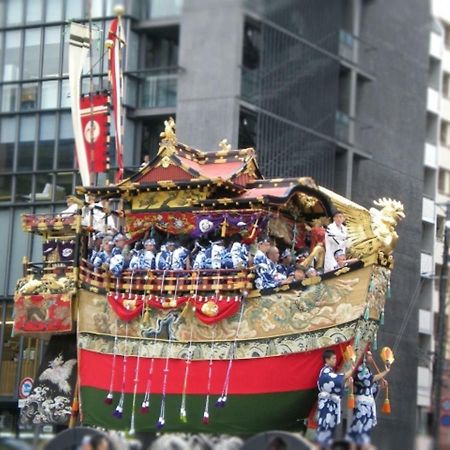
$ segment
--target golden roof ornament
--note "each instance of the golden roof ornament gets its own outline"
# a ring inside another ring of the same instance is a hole
[[[176,125],[174,120],[171,116],[168,120],[164,121],[165,128],[163,132],[160,133],[160,136],[163,142],[168,143],[174,145],[177,143],[176,132],[175,133]]]
[[[223,139],[223,140],[219,142],[219,146],[221,150],[221,152],[228,153],[231,149],[231,144],[229,144],[227,139]]]

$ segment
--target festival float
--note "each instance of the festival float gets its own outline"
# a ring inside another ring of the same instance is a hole
[[[314,410],[317,397],[316,383],[324,349],[335,348],[341,365],[350,344],[357,357],[370,345],[376,349],[378,327],[383,324],[386,300],[390,295],[390,276],[394,264],[393,251],[398,237],[394,227],[404,216],[402,203],[391,199],[379,199],[369,210],[319,185],[310,177],[269,179],[262,177],[254,148],[232,150],[224,139],[215,150],[202,151],[178,142],[173,119],[166,121],[157,156],[129,177],[104,186],[93,186],[88,182],[77,188],[79,206],[74,213],[23,215],[23,230],[43,237],[43,261],[24,261],[24,276],[18,281],[15,296],[15,334],[49,338],[48,353],[21,416],[33,423],[67,423],[70,418],[86,425],[129,431],[251,434],[269,430],[299,430]],[[246,229],[241,239],[251,248],[262,235],[294,252],[307,245],[306,237],[315,227],[326,227],[337,209],[345,215],[348,234],[348,252],[358,262],[272,289],[256,289],[254,266],[224,269],[157,270],[127,269],[116,276],[107,268],[94,268],[87,258],[98,231],[95,223],[95,210],[100,210],[105,228],[110,217],[129,244],[155,235],[168,239],[214,237],[226,239]],[[95,202],[94,210],[87,207],[87,198]]]

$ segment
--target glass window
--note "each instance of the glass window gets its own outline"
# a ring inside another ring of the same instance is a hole
[[[60,42],[62,41],[63,37],[60,26],[56,26],[54,27],[49,27],[45,28],[45,44],[43,48],[44,49],[42,77],[51,76],[58,76],[59,72],[60,50]]]
[[[149,18],[154,19],[154,18],[171,17],[180,15],[183,3],[183,0],[148,0],[148,10]]]
[[[5,49],[3,73],[3,80],[8,81],[19,80],[20,58],[21,36],[21,31],[17,30],[13,31],[9,31],[5,33]]]
[[[32,171],[33,167],[34,151],[34,142],[19,142],[18,147],[18,156],[17,171],[19,172],[28,171]]]
[[[42,14],[43,6],[42,0],[27,0],[26,9],[26,24],[41,22],[42,18]]]
[[[30,200],[32,191],[32,176],[28,174],[21,175],[17,175],[16,180],[15,199],[18,201],[23,201]]]
[[[6,302],[1,302],[2,307],[0,307],[0,320],[1,325],[4,330],[4,337],[2,359],[1,363],[0,384],[0,395],[9,396],[13,396],[15,393],[18,367],[19,363],[20,336],[13,337],[13,305]],[[3,325],[3,308],[6,308],[5,323]]]
[[[12,176],[8,175],[3,175],[1,176],[0,177],[0,202],[11,202],[12,200]],[[2,145],[0,143],[0,159],[1,157],[1,147]],[[1,213],[0,216],[4,215],[4,212]],[[0,236],[5,234],[1,233]],[[2,228],[3,231],[6,228]],[[0,164],[1,166],[1,162],[0,160]],[[0,248],[2,248],[1,246],[0,244]],[[5,248],[5,246],[2,247]]]
[[[44,172],[43,174],[35,174],[35,194],[36,192],[35,199],[37,201],[49,201],[51,200],[53,181],[53,176]],[[42,246],[40,250],[42,253]],[[41,259],[41,255],[39,259]]]
[[[13,169],[14,153],[14,146],[16,130],[16,118],[3,118],[0,122],[1,123],[0,144],[0,171],[10,171]],[[0,179],[4,178],[0,175]]]
[[[0,121],[1,128],[0,129],[0,142],[5,143],[14,143],[16,139],[16,122],[15,118],[2,118]]]
[[[65,19],[70,21],[70,20],[83,18],[82,10],[83,2],[80,1],[66,0],[66,8]]]
[[[65,79],[63,81],[62,79],[61,92],[61,108],[70,107],[70,89],[69,80]]]
[[[42,83],[41,106],[42,109],[48,109],[57,108],[58,94],[58,80],[53,80],[51,81],[47,81]]]
[[[38,97],[38,83],[28,83],[22,85],[21,89],[20,104],[20,110],[24,111],[29,110],[33,110],[37,109],[38,103],[37,105]]]
[[[60,128],[58,150],[58,168],[73,168],[74,162],[74,151],[73,130],[72,125],[71,118],[70,114],[64,114],[66,113],[62,114],[61,113]]]
[[[14,229],[13,234],[10,238],[11,242],[11,252],[9,280],[7,292],[13,294],[17,280],[22,274],[22,262],[23,256],[27,255],[27,249],[29,240],[31,237],[31,233],[24,233],[21,228],[21,215],[24,213],[30,213],[29,208],[18,208],[14,210]],[[29,181],[31,181],[31,177],[24,175],[18,176],[16,182],[18,188],[22,181],[24,183],[23,187],[28,186],[28,190],[30,188]]]
[[[17,100],[19,85],[3,85],[2,90],[2,95],[1,112],[15,112],[17,107]]]
[[[36,78],[39,76],[40,57],[41,39],[41,28],[33,28],[25,30],[25,45],[24,50],[23,73],[23,79]]]
[[[46,22],[59,21],[63,20],[62,19],[62,10],[63,2],[60,0],[46,0]]]
[[[55,144],[56,122],[56,116],[46,114],[41,116],[39,138],[38,147],[37,168],[38,170],[51,169],[53,168],[54,151]],[[37,188],[35,192],[40,192]]]
[[[59,173],[56,177],[55,200],[64,200],[65,196],[71,194],[73,191],[73,173]]]
[[[5,209],[0,215],[0,229],[4,230],[4,232],[0,234],[0,248],[4,250],[2,250],[3,254],[6,254],[9,243],[10,238],[8,232],[11,221],[11,212]],[[6,296],[6,270],[2,270],[0,273],[0,296]],[[0,181],[0,196],[2,191],[2,181]],[[2,314],[1,303],[0,305],[0,320],[2,320],[1,312]],[[3,343],[0,344],[3,348]],[[4,201],[10,201],[5,199]]]
[[[6,20],[6,25],[16,25],[22,23],[23,13],[23,0],[17,0],[11,1],[11,0],[6,2],[7,9]]]
[[[36,120],[35,116],[28,117],[23,115],[20,122],[20,131],[18,147],[18,154],[17,171],[28,171],[33,169],[34,150],[35,138],[36,124]]]
[[[103,15],[103,1],[101,0],[91,0],[91,17],[102,17]]]

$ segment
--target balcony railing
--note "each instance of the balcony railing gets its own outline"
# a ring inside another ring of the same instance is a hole
[[[166,67],[162,68],[149,69],[137,72],[127,73],[129,77],[128,82],[128,93],[130,105],[136,108],[154,108],[175,107],[177,98],[177,88],[178,76],[180,69],[177,67]]]
[[[367,43],[367,42],[345,30],[340,30],[339,35],[339,56],[345,60],[360,67],[367,72],[372,73],[374,72],[376,47]]]

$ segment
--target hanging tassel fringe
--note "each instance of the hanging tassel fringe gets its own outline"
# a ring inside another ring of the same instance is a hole
[[[381,312],[379,322],[380,320],[380,325],[384,325],[385,316],[384,309]]]
[[[386,386],[386,391],[385,398],[382,409],[382,412],[386,414],[390,414],[391,412],[391,407],[389,397],[389,393],[388,386]]]
[[[348,409],[353,410],[355,407],[355,398],[353,393],[351,389],[348,395],[348,399],[347,404]],[[352,387],[350,388],[352,389]]]
[[[364,311],[364,320],[367,320],[365,321],[369,320],[369,309],[367,305]]]

